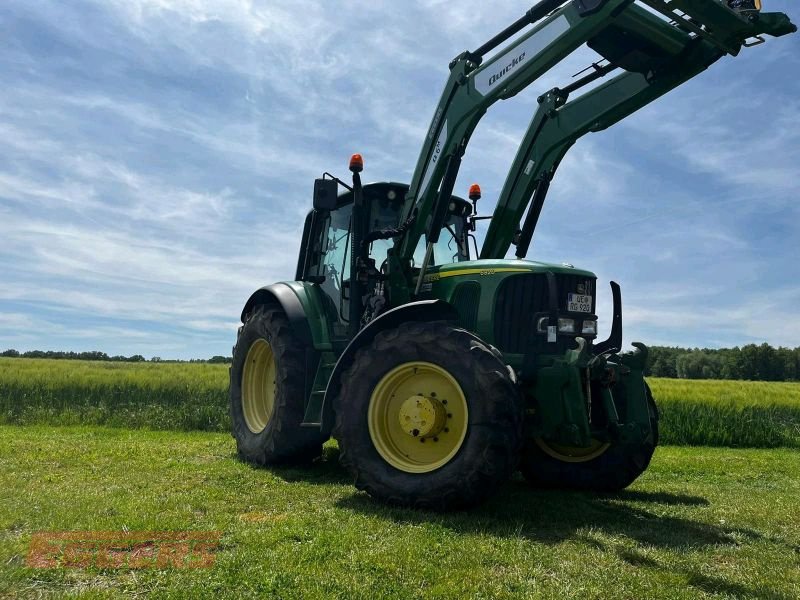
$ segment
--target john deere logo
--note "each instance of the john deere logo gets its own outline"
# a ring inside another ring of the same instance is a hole
[[[581,283],[577,284],[577,293],[581,295],[585,295],[586,293],[586,287],[584,283]]]

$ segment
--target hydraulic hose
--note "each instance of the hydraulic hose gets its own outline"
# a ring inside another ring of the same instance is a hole
[[[471,54],[480,58],[526,27],[540,20],[559,7],[564,4],[566,0],[542,0],[526,12],[525,15],[496,35],[473,52]]]

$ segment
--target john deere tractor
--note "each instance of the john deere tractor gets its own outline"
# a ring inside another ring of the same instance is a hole
[[[566,152],[584,134],[604,130],[694,77],[725,56],[737,56],[743,48],[797,31],[785,14],[762,12],[758,0],[544,0],[533,6],[524,16],[474,51],[461,52],[450,64],[450,75],[426,135],[410,184],[391,182],[361,184],[362,158],[355,154],[350,162],[351,180],[346,182],[327,173],[314,184],[313,209],[307,216],[294,280],[259,288],[245,303],[230,375],[230,410],[240,457],[257,465],[312,460],[332,435],[338,442],[341,460],[361,490],[390,503],[441,510],[474,504],[494,492],[517,468],[534,486],[616,491],[629,485],[647,468],[658,441],[658,410],[643,375],[648,353],[643,343],[623,354],[620,286],[611,282],[613,306],[609,339],[598,340],[597,278],[590,270],[525,260],[553,175]],[[491,104],[514,96],[584,44],[603,58],[580,78],[542,94],[491,216],[477,217],[478,186],[472,186],[466,200],[453,194],[461,161],[474,129]],[[480,250],[475,232],[482,218],[489,224]]]

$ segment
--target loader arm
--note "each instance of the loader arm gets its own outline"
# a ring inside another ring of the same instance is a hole
[[[479,258],[504,258],[512,242],[516,244],[516,257],[525,258],[551,181],[563,157],[577,140],[587,133],[601,131],[620,121],[701,72],[723,55],[716,47],[698,39],[692,44],[671,69],[661,71],[658,76],[650,79],[639,73],[625,72],[592,91],[568,102],[568,93],[558,87],[539,97],[539,106],[524,137],[501,192]],[[523,225],[518,227],[529,203],[528,214]]]
[[[552,179],[563,157],[577,140],[585,134],[604,130],[630,115],[699,74],[727,53],[738,53],[743,39],[735,45],[729,36],[720,41],[712,39],[701,33],[688,40],[682,50],[670,60],[662,61],[646,74],[626,71],[573,101],[568,101],[570,93],[616,70],[613,64],[604,67],[594,66],[594,73],[564,89],[556,88],[539,97],[539,106],[523,139],[500,194],[480,255],[481,259],[504,258],[511,244],[516,244],[516,258],[525,258]],[[792,31],[782,14],[761,14],[761,29],[777,33]],[[713,1],[709,6],[712,16],[717,15],[715,23],[721,19],[739,19],[732,11]],[[650,15],[631,13],[635,18],[652,22]],[[655,9],[660,3],[656,0],[647,0],[647,4]],[[519,225],[527,207],[528,212],[523,225]],[[750,29],[749,33],[754,36],[764,32]],[[733,22],[735,31],[741,32],[738,23]],[[672,5],[681,4],[673,0]]]
[[[403,209],[404,219],[415,217],[414,223],[396,245],[396,256],[403,261],[410,261],[422,234],[430,241],[441,229],[433,226],[434,214],[445,202],[437,202],[438,198],[449,199],[463,154],[473,131],[489,107],[499,100],[512,97],[528,86],[594,36],[611,22],[615,13],[632,4],[635,0],[599,0],[592,2],[569,2],[565,6],[563,0],[546,0],[536,5],[522,18],[475,52],[464,52],[451,62],[449,76],[420,153]],[[533,30],[499,52],[483,65],[483,55],[528,25],[541,20]],[[591,11],[584,4],[594,6]]]
[[[728,8],[724,0],[637,0],[650,8],[645,10],[636,0],[545,0],[535,5],[519,20],[474,52],[464,52],[451,62],[449,76],[420,153],[402,213],[404,221],[410,224],[390,253],[390,271],[402,269],[402,278],[395,272],[389,278],[396,283],[412,283],[411,259],[423,234],[429,247],[420,270],[425,272],[433,242],[437,241],[463,156],[474,129],[490,106],[520,92],[585,43],[609,60],[612,67],[620,67],[626,72],[566,104],[569,89],[545,96],[517,155],[503,190],[480,258],[504,257],[533,194],[541,209],[547,185],[562,157],[576,140],[588,132],[603,130],[701,72],[725,54],[737,55],[746,41],[765,33],[777,37],[797,30],[783,13],[739,14]],[[531,24],[536,26],[483,63],[483,56]],[[660,13],[673,21],[669,22],[654,13]]]

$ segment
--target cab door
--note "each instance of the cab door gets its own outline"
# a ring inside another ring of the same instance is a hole
[[[347,289],[349,280],[351,254],[350,250],[352,201],[329,211],[312,211],[307,218],[308,236],[308,243],[304,245],[306,257],[300,252],[305,264],[301,279],[318,285],[323,297],[322,300],[331,323],[331,336],[333,340],[347,339],[349,300]]]

